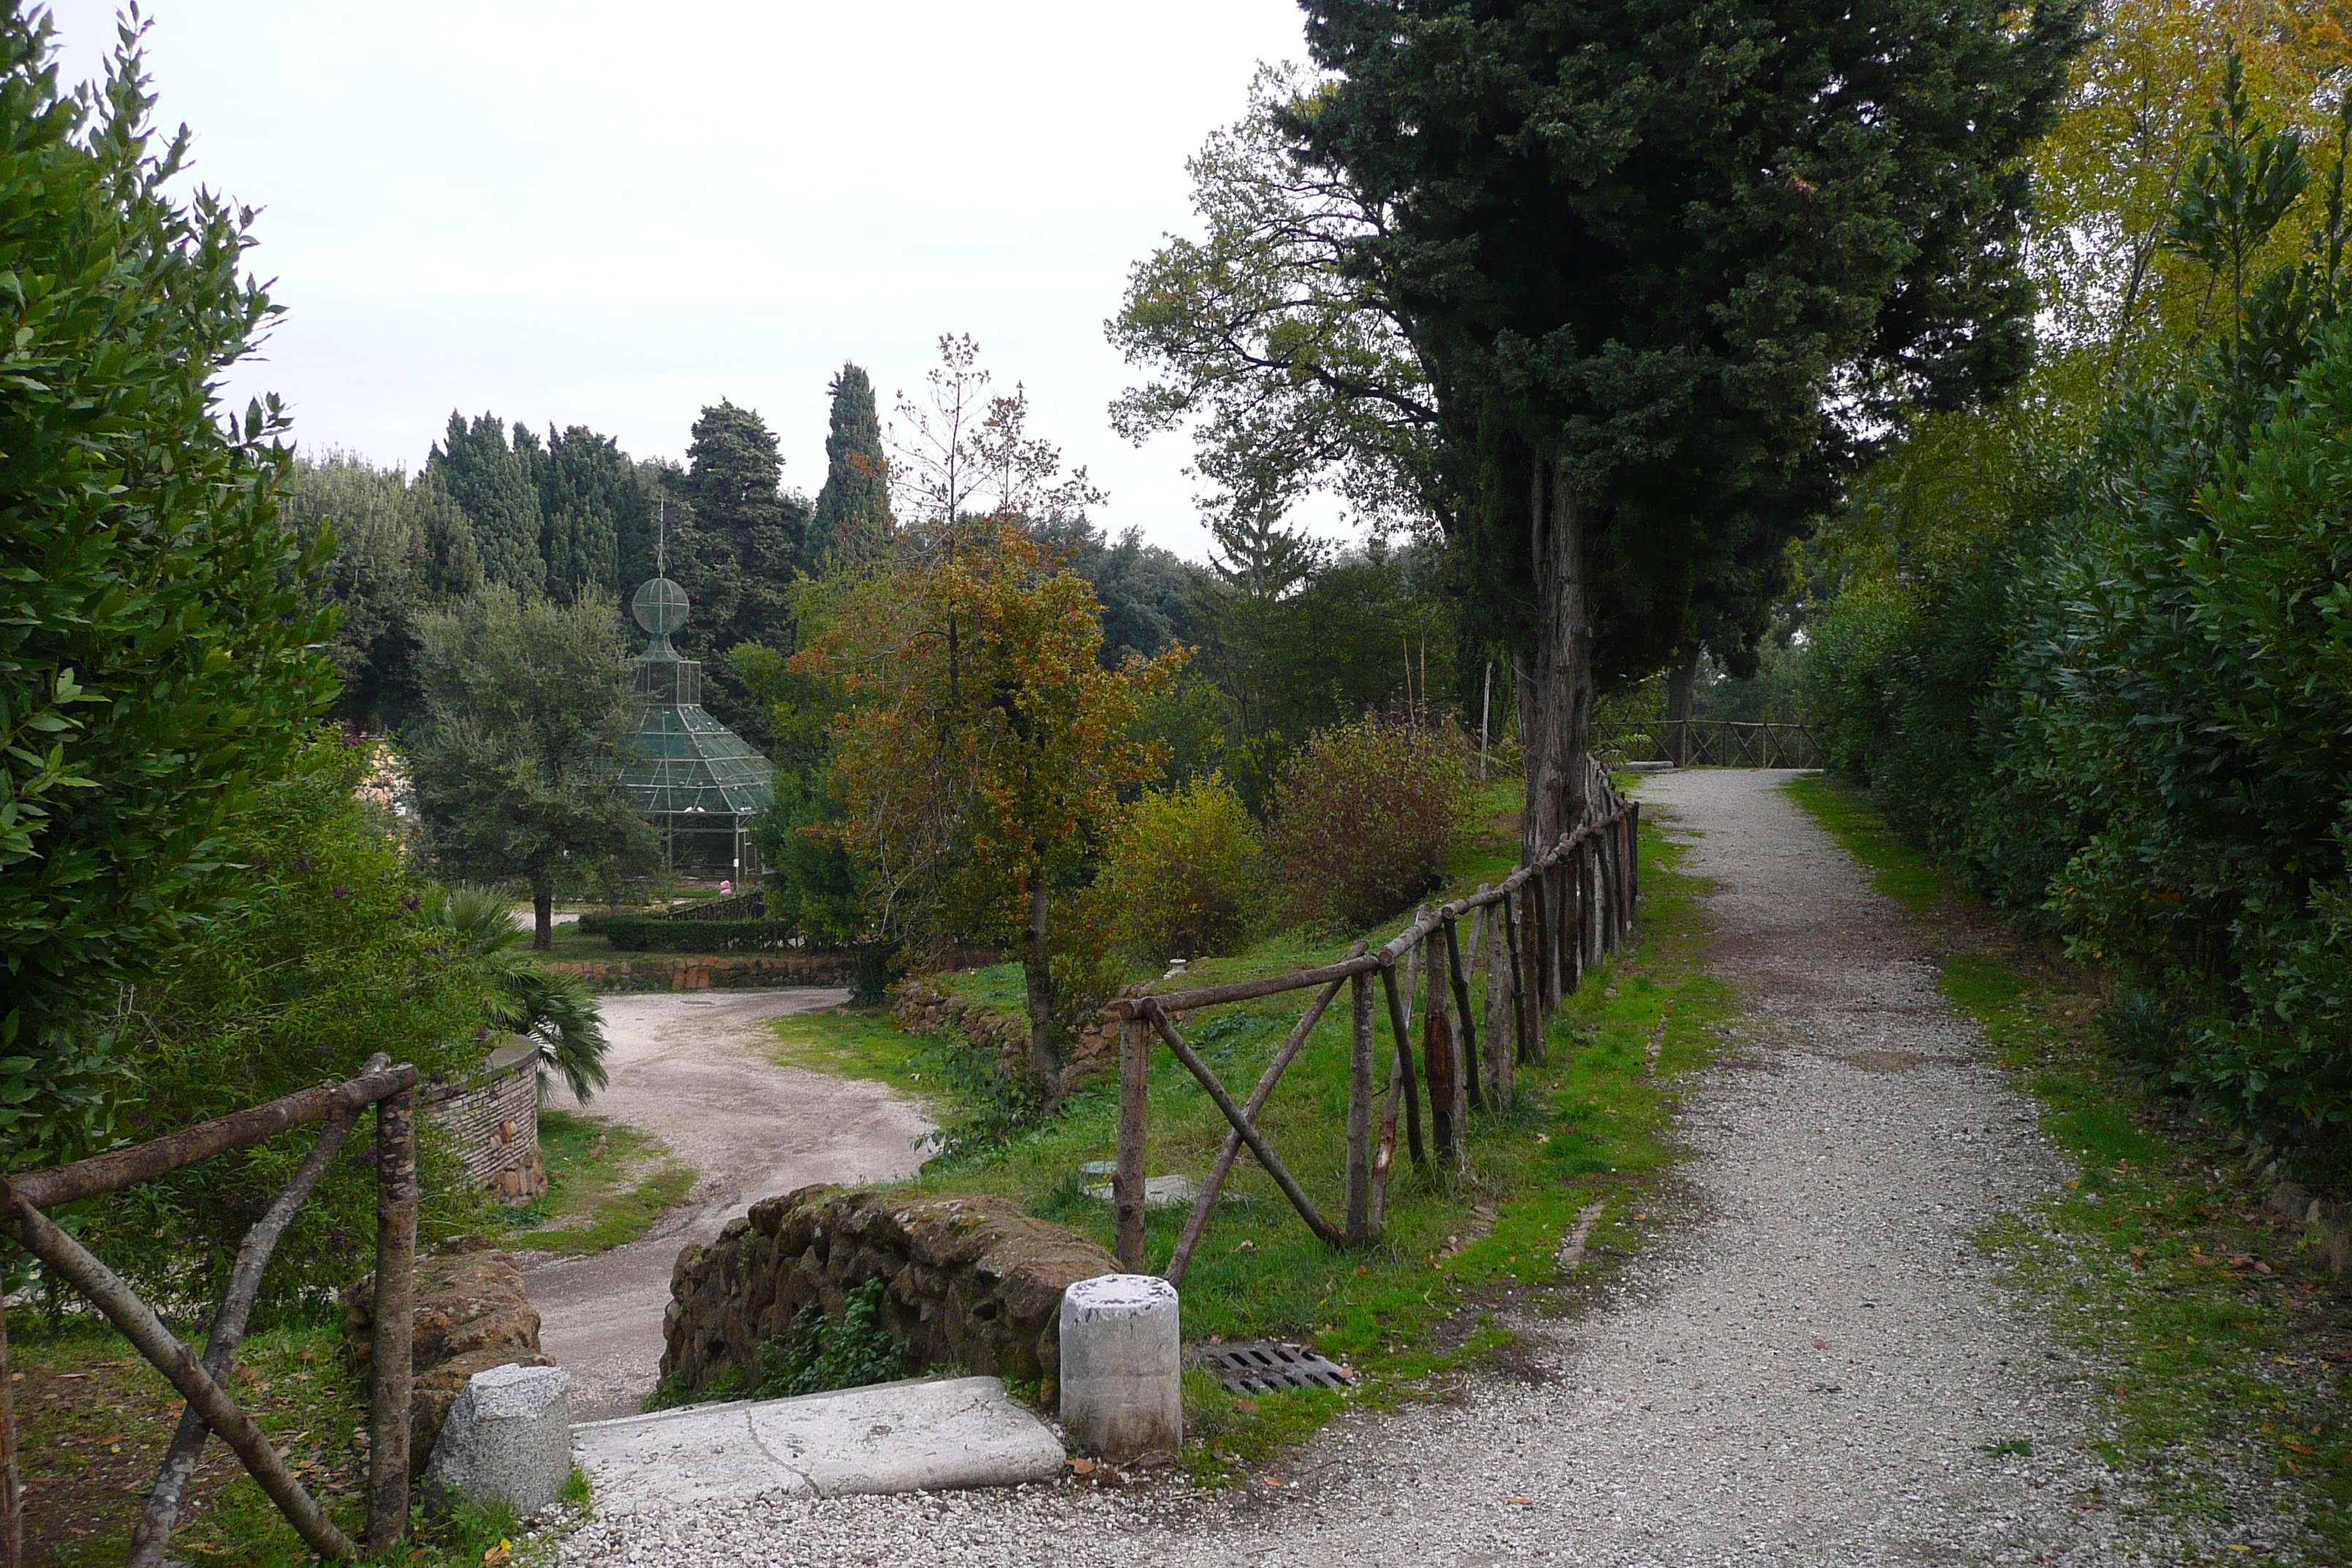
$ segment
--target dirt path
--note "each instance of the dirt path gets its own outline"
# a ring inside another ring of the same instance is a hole
[[[2035,1317],[2005,1304],[1972,1234],[1994,1213],[2021,1209],[2069,1173],[2036,1129],[2034,1107],[2002,1086],[1977,1029],[1945,1005],[1933,963],[1860,868],[1776,787],[1788,774],[1707,770],[1648,780],[1640,793],[1693,843],[1689,868],[1715,881],[1713,966],[1744,992],[1743,1035],[1692,1094],[1681,1130],[1696,1152],[1680,1173],[1689,1215],[1629,1272],[1614,1298],[1580,1320],[1520,1319],[1536,1366],[1534,1381],[1475,1385],[1460,1400],[1342,1423],[1300,1458],[1297,1490],[1152,1503],[1062,1487],[961,1499],[751,1504],[642,1523],[592,1521],[563,1552],[575,1562],[954,1564],[1452,1565],[1519,1563],[1824,1565],[2174,1561],[2166,1543],[2124,1545],[2116,1479],[2086,1447],[2083,1373]],[[2024,1438],[2032,1457],[1987,1452]]]
[[[574,1375],[574,1419],[632,1413],[655,1384],[672,1266],[683,1245],[707,1242],[756,1200],[814,1182],[886,1180],[910,1174],[923,1159],[914,1142],[931,1128],[919,1108],[880,1084],[777,1066],[772,1060],[771,1018],[838,1005],[848,998],[845,990],[797,989],[736,993],[637,994],[603,999],[611,1084],[584,1108],[656,1136],[701,1174],[691,1202],[637,1242],[593,1257],[541,1262],[526,1268],[528,1294],[541,1314],[542,1348]]]

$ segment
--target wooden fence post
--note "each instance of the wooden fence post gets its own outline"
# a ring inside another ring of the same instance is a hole
[[[1145,1270],[1145,1242],[1144,1230],[1149,1071],[1150,1026],[1143,1018],[1131,1015],[1122,1023],[1119,1060],[1120,1080],[1119,1117],[1114,1192],[1116,1210],[1116,1254],[1122,1269],[1134,1274]]]
[[[1351,1005],[1350,1062],[1347,1132],[1347,1186],[1346,1235],[1350,1245],[1365,1246],[1374,1239],[1371,1211],[1372,1187],[1371,1134],[1376,1045],[1370,976],[1360,972],[1349,977]]]
[[[415,1091],[404,1089],[377,1102],[377,1247],[372,1367],[372,1424],[367,1546],[374,1552],[385,1552],[406,1535],[408,1523],[413,1380],[414,1268],[419,1193],[415,1162]]]
[[[1597,944],[1603,952],[1614,952],[1618,944],[1617,924],[1621,907],[1616,886],[1616,861],[1614,824],[1613,820],[1595,839],[1595,882],[1600,918],[1598,923]]]
[[[1555,903],[1558,913],[1558,931],[1555,946],[1560,962],[1557,994],[1561,1005],[1580,988],[1584,936],[1581,903],[1581,866],[1584,854],[1584,841],[1580,840],[1570,851],[1557,869],[1559,883]]]
[[[1490,908],[1481,945],[1486,975],[1484,1056],[1486,1064],[1489,1110],[1507,1110],[1514,1104],[1514,1061],[1518,1047],[1516,1032],[1505,1034],[1511,1001],[1506,925],[1507,900],[1506,896]]]
[[[1456,1121],[1466,1129],[1466,1107],[1484,1110],[1486,1101],[1479,1081],[1476,1028],[1474,1019],[1469,984],[1463,960],[1454,915],[1447,914],[1443,922],[1449,983],[1459,1025],[1455,1032],[1461,1068],[1457,1082]],[[1476,956],[1474,940],[1472,957],[1474,963]]]
[[[1423,1055],[1431,1109],[1432,1140],[1435,1155],[1441,1168],[1453,1169],[1458,1161],[1454,1116],[1457,1083],[1453,1037],[1449,1020],[1449,1001],[1434,933],[1423,940],[1429,951],[1423,967],[1426,978],[1423,1016]]]
[[[1409,1018],[1410,997],[1401,997],[1393,964],[1384,964],[1381,969],[1384,993],[1396,1047],[1397,1078],[1401,1088],[1402,1107],[1406,1121],[1410,1155],[1416,1166],[1424,1163],[1426,1156],[1423,1140]]]
[[[1540,994],[1539,939],[1539,909],[1535,891],[1540,874],[1528,878],[1521,885],[1514,915],[1513,979],[1517,1024],[1524,1062],[1544,1065],[1544,1017]]]
[[[1622,894],[1622,936],[1629,942],[1633,935],[1638,910],[1635,886],[1635,870],[1638,853],[1638,843],[1633,831],[1635,807],[1629,802],[1626,812],[1620,821],[1618,828],[1620,842],[1620,879]]]
[[[1640,803],[1636,801],[1629,804],[1629,866],[1631,899],[1633,909],[1629,913],[1629,921],[1637,919],[1641,894],[1639,844]]]
[[[1555,923],[1556,893],[1551,885],[1552,870],[1547,867],[1531,876],[1525,886],[1531,897],[1531,917],[1528,921],[1530,972],[1528,978],[1534,1007],[1536,1033],[1539,1040],[1550,1017],[1555,1003],[1553,954],[1557,947]]]

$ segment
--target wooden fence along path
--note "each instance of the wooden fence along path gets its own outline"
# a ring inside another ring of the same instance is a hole
[[[311,1549],[329,1561],[354,1559],[358,1549],[331,1520],[226,1388],[263,1275],[278,1240],[369,1105],[376,1107],[374,1161],[378,1184],[367,1548],[380,1552],[406,1534],[409,1495],[414,1266],[419,1194],[415,1160],[416,1068],[377,1055],[356,1079],[319,1086],[133,1147],[114,1150],[75,1163],[0,1179],[0,1228],[100,1310],[188,1402],[133,1539],[132,1568],[159,1565],[206,1436],[216,1432]],[[326,1125],[293,1177],[245,1237],[200,1359],[120,1277],[47,1217],[43,1209],[131,1188],[212,1156],[253,1145],[294,1128],[322,1121]],[[14,1565],[21,1555],[16,1433],[5,1371],[5,1320],[0,1320],[0,1557]]]
[[[1826,765],[1827,749],[1808,724],[1774,721],[1752,722],[1693,719],[1676,724],[1662,719],[1654,721],[1601,722],[1595,725],[1593,750],[1620,755],[1629,762],[1663,761],[1685,765],[1743,768],[1817,768]]]
[[[1622,799],[1596,764],[1591,767],[1589,818],[1496,886],[1418,914],[1406,929],[1376,951],[1360,942],[1338,963],[1269,977],[1117,1001],[1111,1010],[1121,1021],[1119,1125],[1114,1196],[1120,1267],[1144,1272],[1149,1065],[1155,1037],[1200,1083],[1232,1125],[1163,1273],[1180,1284],[1233,1165],[1245,1146],[1318,1237],[1335,1246],[1367,1246],[1381,1237],[1401,1113],[1410,1158],[1418,1165],[1433,1154],[1442,1169],[1458,1164],[1469,1111],[1509,1106],[1517,1066],[1543,1064],[1545,1026],[1588,972],[1631,935],[1638,898],[1638,804]],[[1257,1126],[1259,1113],[1343,984],[1349,988],[1352,1019],[1344,1215],[1337,1222],[1318,1210]],[[1245,1100],[1239,1102],[1181,1035],[1177,1016],[1202,1008],[1301,990],[1313,996]],[[1383,1013],[1395,1047],[1384,1085],[1380,1081],[1377,1016]],[[1426,1091],[1428,1147],[1423,1135]]]

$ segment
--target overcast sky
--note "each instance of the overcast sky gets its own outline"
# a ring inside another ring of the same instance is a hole
[[[919,384],[942,332],[970,331],[1000,381],[1026,383],[1033,424],[1111,492],[1098,520],[1197,557],[1203,548],[1181,435],[1133,449],[1110,431],[1105,406],[1131,377],[1102,334],[1131,264],[1191,220],[1183,162],[1210,130],[1238,117],[1255,62],[1304,56],[1296,0],[1191,0],[1180,6],[997,0],[995,4],[677,4],[152,0],[149,57],[163,124],[192,127],[197,178],[261,212],[253,264],[289,310],[260,363],[239,373],[235,397],[274,389],[292,405],[299,442],[417,468],[452,411],[596,428],[635,455],[682,458],[698,409],[722,397],[758,409],[781,437],[786,485],[813,494],[823,479],[827,380],[847,358],[869,369],[884,404]],[[95,75],[113,35],[113,4],[65,0],[55,10],[69,77]]]

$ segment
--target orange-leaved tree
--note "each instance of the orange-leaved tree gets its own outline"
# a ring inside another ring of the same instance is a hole
[[[838,616],[792,661],[795,671],[836,681],[851,705],[835,721],[831,786],[846,812],[829,828],[860,863],[878,924],[921,952],[962,935],[1018,942],[1025,978],[1032,1064],[1052,1096],[1064,1064],[1055,977],[1054,897],[1095,859],[1123,814],[1122,793],[1160,776],[1165,746],[1131,738],[1142,700],[1175,675],[1182,651],[1108,670],[1099,665],[1099,605],[1090,586],[1072,571],[1057,570],[1016,523],[1000,519],[970,524],[953,551],[905,551],[899,563],[846,590]]]

